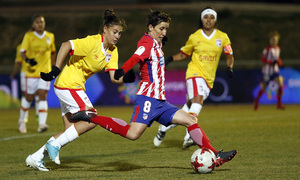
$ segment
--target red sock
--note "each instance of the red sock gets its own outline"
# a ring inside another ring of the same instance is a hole
[[[210,141],[207,136],[204,132],[199,126],[196,122],[194,125],[188,127],[188,131],[191,137],[194,141],[195,142],[197,143],[200,148],[203,147],[207,148],[211,150],[216,154],[219,152],[210,144]]]
[[[124,137],[126,137],[126,135],[130,126],[123,120],[115,118],[108,117],[102,116],[98,116],[94,117],[91,117],[91,121],[96,124],[98,124],[102,127],[109,131],[114,132],[112,133],[118,134]]]
[[[282,106],[282,100],[281,102],[283,93],[283,88],[281,87],[278,88],[277,97],[277,106],[280,107]]]

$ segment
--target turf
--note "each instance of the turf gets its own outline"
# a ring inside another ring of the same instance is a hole
[[[27,126],[28,134],[20,134],[17,129],[17,123],[19,115],[19,109],[10,109],[0,110],[1,117],[0,138],[1,147],[0,152],[0,179],[240,179],[299,179],[300,173],[300,156],[298,151],[300,146],[300,136],[299,105],[287,105],[286,111],[277,110],[274,105],[261,106],[257,112],[253,111],[252,105],[205,105],[199,117],[199,123],[209,137],[214,148],[228,150],[237,149],[239,154],[231,161],[214,170],[212,174],[195,174],[190,165],[190,157],[197,147],[193,146],[188,149],[182,149],[182,145],[185,128],[181,127],[174,128],[169,131],[160,147],[154,147],[153,139],[156,134],[158,126],[156,122],[145,132],[141,138],[135,141],[131,141],[109,132],[99,126],[61,149],[60,153],[61,165],[55,165],[49,158],[45,158],[46,166],[52,170],[48,172],[42,172],[26,167],[25,160],[27,156],[37,150],[55,133],[61,131],[63,127],[59,109],[49,109],[48,123],[51,129],[44,133],[37,133],[37,123],[34,116],[34,110],[30,109],[30,118]],[[121,118],[129,122],[132,111],[131,105],[124,107],[97,107],[99,114]]]

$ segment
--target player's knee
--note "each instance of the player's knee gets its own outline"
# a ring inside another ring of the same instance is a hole
[[[128,132],[126,136],[127,138],[134,141],[135,140],[139,139],[141,135],[136,133],[132,133]]]

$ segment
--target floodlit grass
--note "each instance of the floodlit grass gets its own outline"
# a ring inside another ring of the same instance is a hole
[[[195,174],[190,165],[190,157],[197,147],[195,146],[182,150],[182,143],[186,128],[180,127],[173,128],[169,131],[160,147],[154,147],[153,139],[157,132],[158,123],[154,123],[143,135],[139,140],[131,141],[109,132],[99,126],[61,149],[60,153],[61,165],[56,165],[45,157],[46,167],[50,168],[51,172],[42,172],[26,167],[25,160],[27,156],[37,150],[55,133],[61,131],[63,127],[59,109],[49,109],[48,123],[51,129],[44,133],[37,133],[37,123],[34,117],[34,109],[30,110],[30,118],[27,126],[28,134],[20,134],[17,129],[17,123],[19,115],[19,109],[10,109],[0,110],[1,115],[0,140],[1,145],[0,152],[0,179],[299,179],[300,173],[300,157],[299,153],[300,141],[300,134],[299,105],[287,105],[286,110],[277,110],[274,105],[262,105],[257,112],[253,111],[252,105],[205,105],[199,117],[199,123],[209,137],[213,146],[217,149],[231,150],[235,148],[239,151],[235,159],[214,170],[212,174]],[[132,111],[132,106],[126,107],[97,107],[99,114],[121,118],[129,122]]]

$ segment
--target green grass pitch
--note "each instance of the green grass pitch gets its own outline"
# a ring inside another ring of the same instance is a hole
[[[196,174],[191,167],[189,159],[198,146],[193,146],[188,149],[182,149],[183,138],[185,134],[185,127],[175,127],[169,131],[160,147],[154,147],[153,139],[157,132],[158,123],[154,122],[152,126],[145,131],[141,138],[135,141],[131,141],[109,132],[99,126],[83,135],[60,150],[61,165],[56,165],[47,156],[45,159],[46,167],[50,168],[51,172],[42,172],[26,167],[25,160],[27,156],[37,150],[54,134],[64,129],[59,109],[49,109],[48,123],[51,129],[44,133],[37,133],[38,124],[35,119],[34,109],[30,109],[30,117],[27,126],[27,134],[20,134],[17,129],[19,113],[19,109],[0,109],[1,118],[0,137],[0,179],[56,179],[166,179],[286,179],[299,179],[300,175],[300,105],[287,105],[284,111],[276,109],[275,105],[262,105],[256,113],[251,105],[245,105],[205,105],[199,117],[199,124],[207,134],[214,148],[228,150],[237,149],[239,154],[231,161],[214,170],[212,174]],[[97,107],[98,114],[120,118],[129,122],[132,112],[133,106],[123,107]]]

